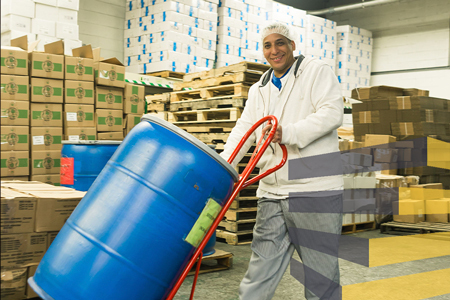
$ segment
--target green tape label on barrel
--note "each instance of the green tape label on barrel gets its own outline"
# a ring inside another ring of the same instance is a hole
[[[222,208],[217,202],[210,198],[202,212],[191,230],[185,239],[186,243],[187,242],[196,248],[197,248],[201,242],[214,221]]]

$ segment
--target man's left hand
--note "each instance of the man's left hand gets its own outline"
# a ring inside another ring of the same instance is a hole
[[[281,143],[282,137],[282,126],[280,125],[279,124],[276,130],[275,134],[272,140],[272,143]],[[269,123],[269,124],[264,127],[262,131],[263,133],[264,134],[269,133],[272,128],[273,125]]]

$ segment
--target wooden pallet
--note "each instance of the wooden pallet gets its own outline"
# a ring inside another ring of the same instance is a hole
[[[183,78],[183,82],[188,82],[201,79],[206,79],[214,77],[222,76],[226,74],[230,74],[241,72],[247,72],[261,75],[271,67],[263,64],[247,62],[240,62],[232,65],[206,71],[199,72],[186,74]]]
[[[244,208],[257,207],[257,203],[259,199],[259,198],[255,196],[250,196],[252,197],[236,197],[233,201],[230,207],[232,209],[239,209]]]
[[[148,104],[147,105],[147,111],[154,111],[159,112],[166,111],[164,103],[150,103]]]
[[[256,219],[257,209],[257,207],[252,207],[248,208],[232,209],[230,209],[225,213],[225,216],[226,220],[231,221],[238,221],[243,220]]]
[[[245,220],[233,222],[224,220],[219,223],[218,228],[220,230],[225,230],[225,231],[237,233],[238,232],[243,232],[243,231],[247,232],[253,229],[256,222],[256,219],[252,219],[250,220]]]
[[[245,106],[246,98],[232,98],[225,96],[226,97],[221,97],[214,99],[210,99],[190,100],[175,102],[170,103],[170,107],[169,110],[173,112],[174,111],[187,110],[194,110],[214,108],[218,108],[235,107],[243,108]]]
[[[371,230],[375,230],[376,228],[376,222],[374,221],[367,221],[369,222],[354,223],[350,224],[346,224],[342,226],[342,234],[346,234],[359,232]]]
[[[166,103],[170,102],[170,93],[161,93],[163,94],[158,94],[144,96],[147,103]]]
[[[185,124],[181,122],[174,125],[190,133],[228,133],[232,130],[236,123],[235,121],[224,121],[219,123],[218,122],[214,123],[206,124],[205,123],[197,124],[191,123]]]
[[[186,74],[182,72],[164,71],[160,71],[158,72],[146,73],[146,75],[148,75],[157,77],[168,78],[183,79],[183,78],[185,75]]]
[[[222,97],[226,96],[230,98],[247,98],[248,96],[249,86],[239,83],[237,84],[225,85],[212,87],[208,87],[192,90],[173,92],[171,94],[170,103],[174,102],[190,100],[207,99],[219,99],[215,97]]]
[[[173,87],[174,91],[179,91],[188,88],[196,89],[206,87],[216,86],[220,85],[238,83],[244,83],[248,85],[251,85],[259,81],[261,74],[257,74],[250,72],[238,72],[240,73],[228,74],[224,74],[220,76],[216,77],[212,77],[205,79],[198,79],[193,81],[187,82],[180,82],[174,83]]]
[[[225,251],[216,249],[215,253],[211,255],[203,257],[199,272],[199,274],[212,272],[230,269],[232,267],[233,259],[233,254]],[[197,263],[195,263],[188,275],[194,275],[196,269]]]
[[[201,141],[206,144],[224,144],[227,140],[229,136],[229,133],[192,133],[192,135]]]
[[[418,232],[422,234],[426,233],[439,232],[450,232],[450,223],[433,223],[427,222],[415,223],[417,224],[399,222],[391,221],[393,222],[384,223],[380,225],[380,233],[387,233],[395,231],[412,232]]]
[[[242,109],[233,107],[231,108],[208,109],[202,110],[186,111],[172,112],[168,113],[168,118],[169,122],[176,124],[183,124],[196,123],[194,124],[203,123],[216,123],[219,121],[237,121],[241,114]]]
[[[226,242],[227,243],[231,245],[239,245],[250,244],[252,241],[253,236],[253,232],[252,230],[239,232],[240,233],[235,233],[222,230],[217,229],[219,230],[216,230],[216,237],[218,241]]]
[[[241,198],[244,197],[256,197],[256,192],[258,187],[258,183],[255,183],[245,188],[238,193],[237,197]]]

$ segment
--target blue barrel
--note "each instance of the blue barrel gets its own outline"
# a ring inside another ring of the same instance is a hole
[[[62,158],[61,177],[61,185],[81,191],[88,191],[91,186],[106,164],[121,143],[121,141],[63,141],[62,144],[63,144],[61,154]]]
[[[144,116],[139,124],[133,128],[111,158],[83,199],[69,218],[42,259],[33,277],[29,279],[29,284],[42,299],[71,300],[100,299],[116,300],[127,299],[164,299],[189,260],[202,238],[204,233],[203,222],[221,208],[232,193],[234,183],[238,180],[238,174],[231,166],[210,148],[184,131],[169,123],[156,117]]]

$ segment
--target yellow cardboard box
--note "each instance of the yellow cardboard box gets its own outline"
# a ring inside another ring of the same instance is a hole
[[[413,223],[417,223],[425,221],[425,200],[403,200],[401,201],[393,201],[393,207],[394,213],[398,209],[398,215],[394,214],[393,219],[397,222]]]
[[[432,222],[448,223],[449,221],[449,215],[450,199],[440,199],[438,200],[426,200],[426,221],[434,223]]]

